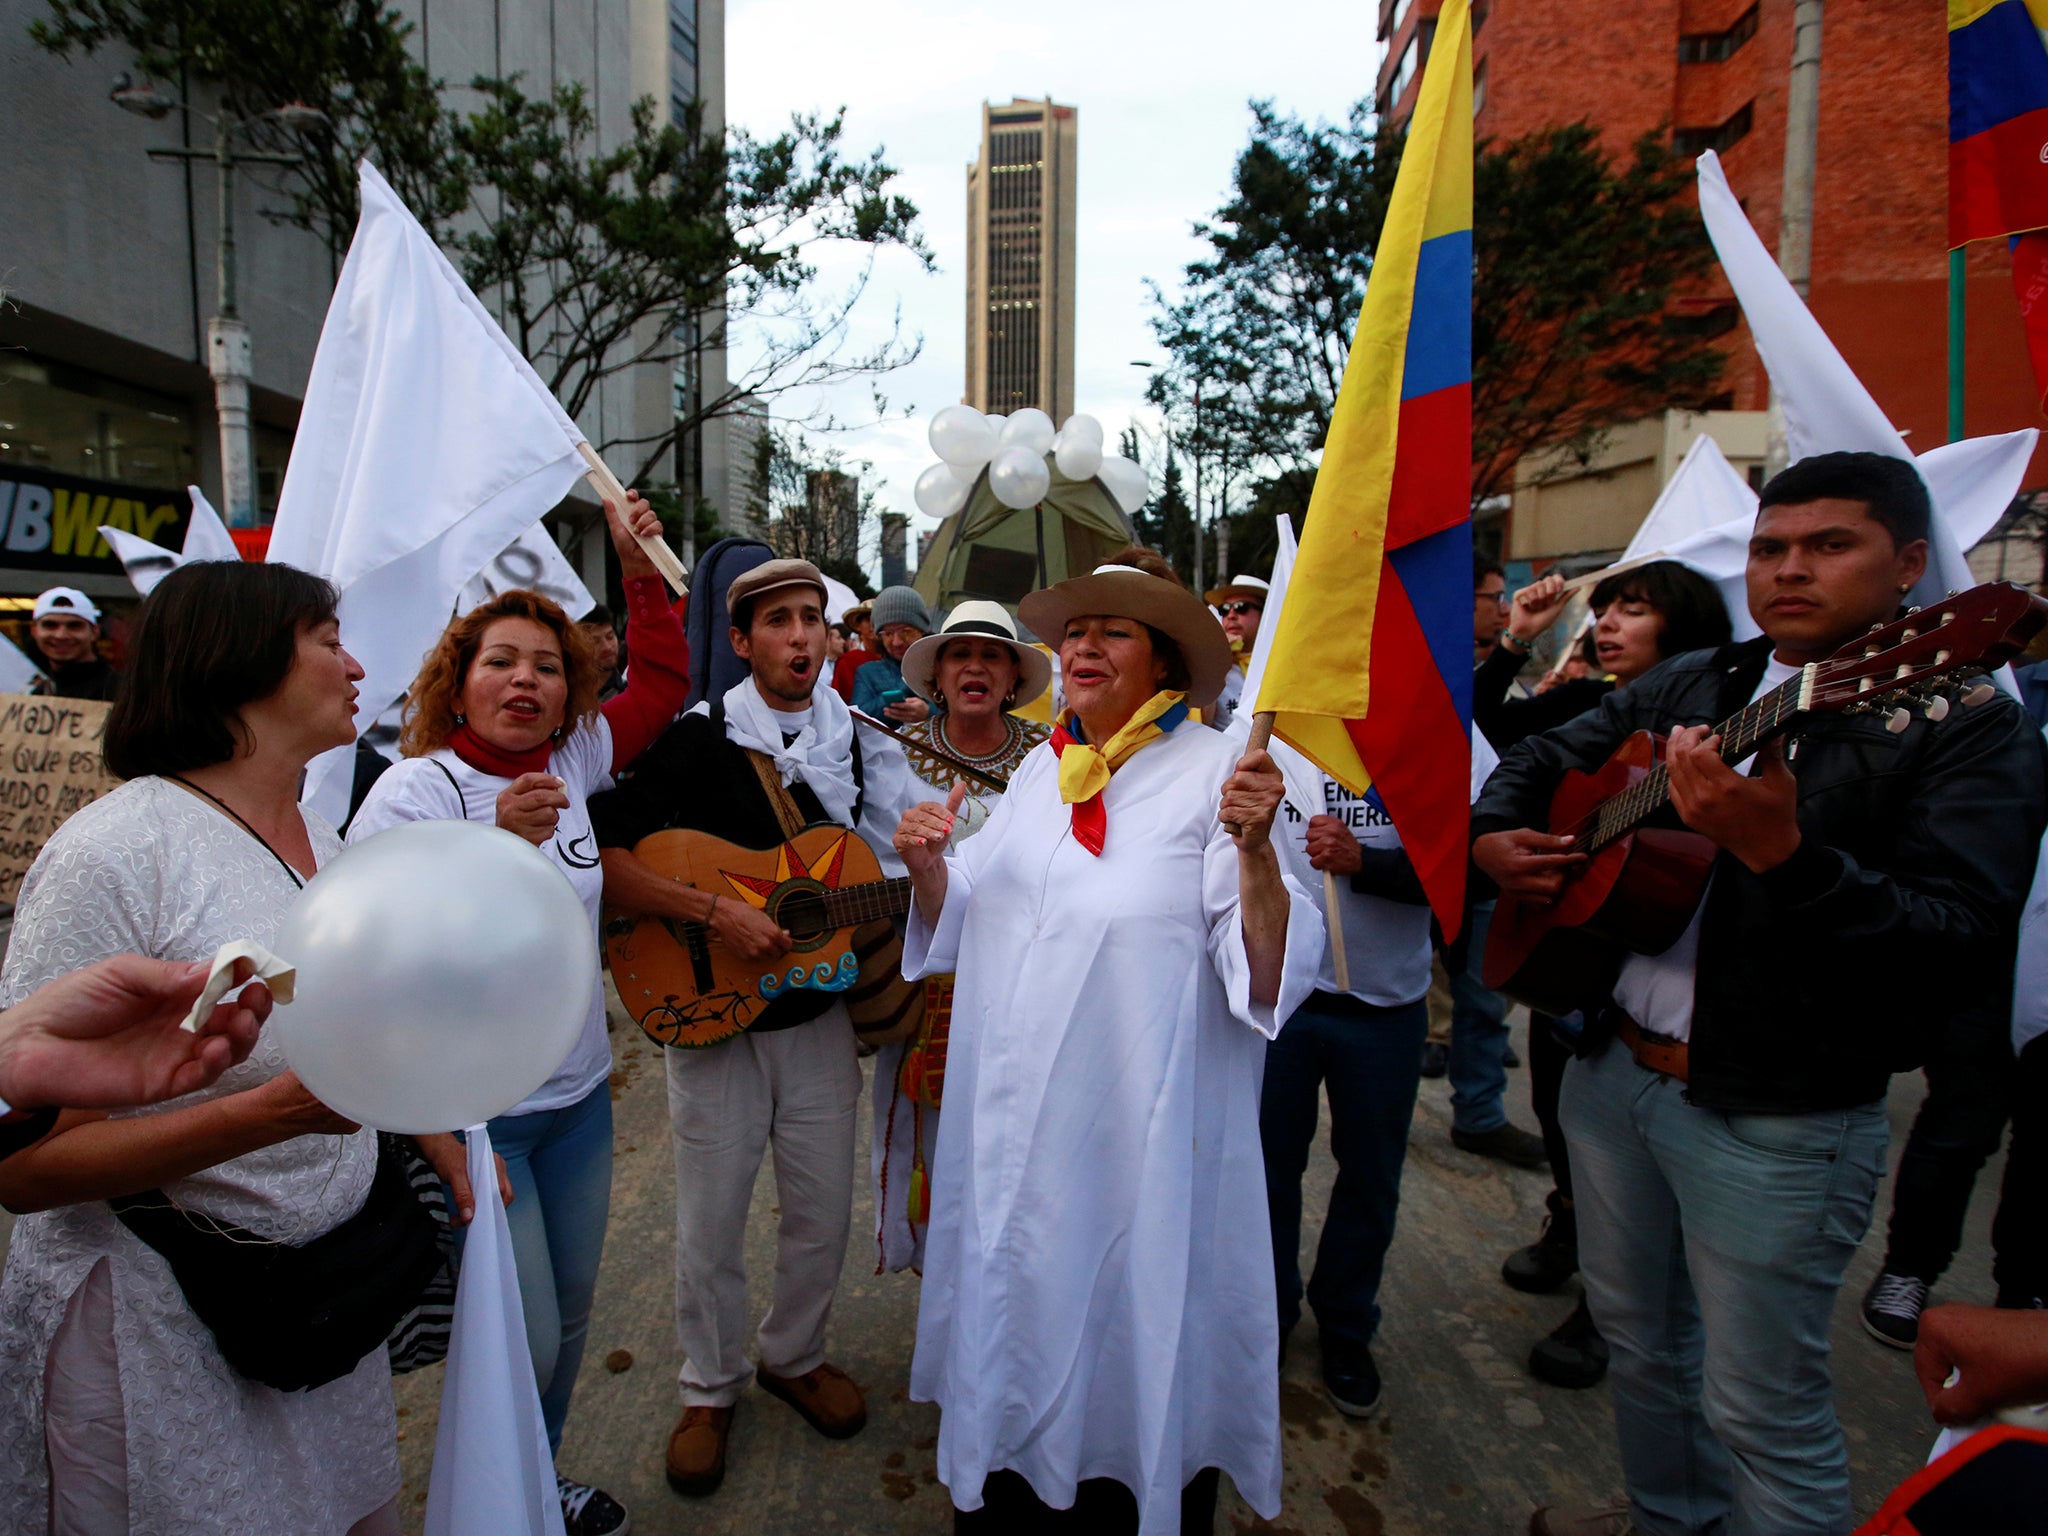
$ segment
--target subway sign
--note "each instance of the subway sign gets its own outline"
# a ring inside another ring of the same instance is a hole
[[[98,530],[102,525],[128,531],[172,550],[181,549],[191,513],[186,492],[115,484],[0,462],[0,568],[123,575],[123,565]]]

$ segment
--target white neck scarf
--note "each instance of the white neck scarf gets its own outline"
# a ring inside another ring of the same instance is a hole
[[[851,712],[832,688],[822,685],[812,692],[810,721],[791,742],[784,743],[783,716],[769,706],[750,676],[731,688],[724,697],[727,738],[740,746],[771,757],[785,787],[799,776],[810,787],[828,816],[841,826],[851,826],[857,791],[850,754],[858,749]]]

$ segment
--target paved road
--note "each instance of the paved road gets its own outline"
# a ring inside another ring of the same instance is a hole
[[[1574,1394],[1539,1385],[1522,1368],[1529,1345],[1568,1313],[1575,1296],[1523,1297],[1498,1281],[1499,1258],[1536,1234],[1548,1182],[1453,1150],[1446,1084],[1426,1082],[1412,1129],[1399,1233],[1389,1262],[1378,1356],[1388,1384],[1378,1418],[1359,1426],[1332,1411],[1318,1390],[1312,1317],[1303,1319],[1282,1383],[1288,1470],[1281,1516],[1265,1525],[1227,1490],[1218,1532],[1266,1531],[1304,1536],[1420,1536],[1424,1533],[1519,1533],[1537,1502],[1600,1500],[1620,1487],[1606,1389]],[[679,1499],[663,1483],[662,1448],[676,1413],[672,1321],[672,1179],[659,1060],[629,1025],[615,1033],[618,1154],[612,1220],[588,1359],[560,1459],[568,1474],[600,1483],[629,1504],[639,1536],[778,1536],[821,1529],[884,1533],[947,1532],[951,1505],[934,1476],[935,1409],[905,1400],[918,1283],[913,1275],[873,1275],[872,1207],[863,1192],[831,1337],[831,1355],[869,1389],[871,1424],[854,1441],[829,1443],[758,1389],[742,1399],[726,1485],[708,1501]],[[1923,1459],[1932,1437],[1907,1355],[1875,1345],[1858,1327],[1854,1304],[1881,1257],[1881,1221],[1855,1263],[1836,1316],[1837,1383],[1864,1514]],[[438,1397],[438,1371],[402,1381],[409,1530],[417,1528]],[[1990,1301],[1988,1231],[2000,1161],[1980,1180],[1963,1253],[1941,1296]],[[775,1200],[771,1169],[764,1168],[749,1239],[750,1285],[757,1309],[765,1309]],[[1919,1079],[1900,1079],[1893,1096],[1895,1157],[1920,1096]],[[1324,1147],[1311,1167],[1310,1209],[1320,1211],[1333,1170]],[[1514,1116],[1530,1126],[1525,1072],[1510,1081]],[[623,1348],[634,1363],[615,1375],[604,1360]],[[1527,1022],[1515,1014],[1518,1046]]]
[[[1282,1515],[1263,1524],[1226,1489],[1219,1532],[1265,1531],[1303,1536],[1514,1536],[1536,1503],[1598,1501],[1619,1488],[1606,1389],[1574,1394],[1538,1385],[1522,1368],[1529,1345],[1569,1311],[1573,1296],[1523,1297],[1498,1281],[1499,1258],[1536,1234],[1548,1180],[1476,1159],[1451,1148],[1446,1084],[1426,1082],[1411,1132],[1402,1214],[1382,1297],[1386,1315],[1376,1351],[1388,1384],[1380,1416],[1360,1426],[1330,1410],[1316,1384],[1313,1318],[1305,1318],[1282,1379],[1287,1465]],[[917,1294],[914,1275],[873,1275],[872,1212],[864,1181],[832,1334],[832,1356],[869,1389],[871,1424],[852,1442],[827,1442],[758,1390],[742,1400],[726,1485],[710,1500],[681,1500],[663,1482],[662,1447],[676,1412],[672,1318],[673,1184],[658,1054],[627,1023],[615,1032],[617,1152],[612,1218],[589,1353],[560,1461],[569,1474],[601,1484],[629,1504],[638,1536],[775,1536],[820,1530],[933,1534],[950,1530],[950,1502],[933,1475],[937,1411],[905,1399]],[[1932,1437],[1906,1355],[1873,1344],[1856,1324],[1855,1302],[1881,1259],[1882,1215],[1855,1262],[1836,1313],[1836,1380],[1863,1516],[1923,1458]],[[420,1529],[440,1387],[438,1369],[400,1380],[406,1529]],[[1988,1232],[2002,1159],[1995,1159],[1978,1182],[1962,1253],[1939,1298],[1990,1301]],[[764,1169],[749,1237],[750,1285],[757,1311],[766,1307],[775,1198],[771,1166]],[[1918,1078],[1899,1079],[1892,1095],[1894,1160],[1921,1093]],[[1310,1167],[1309,1209],[1320,1210],[1333,1170],[1323,1147]],[[1526,1074],[1511,1074],[1511,1112],[1528,1125]],[[623,1350],[632,1362],[615,1373],[606,1359]],[[1525,1016],[1516,1012],[1516,1043],[1524,1046]],[[859,1165],[868,1166],[865,1115]]]

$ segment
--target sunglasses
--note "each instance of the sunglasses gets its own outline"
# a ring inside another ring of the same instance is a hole
[[[1237,616],[1262,612],[1262,605],[1249,601],[1230,601],[1219,605],[1220,614],[1227,616]]]

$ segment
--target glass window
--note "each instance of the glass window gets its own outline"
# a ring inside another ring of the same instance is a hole
[[[191,404],[92,373],[16,351],[0,351],[0,461],[137,486],[180,489],[197,479],[196,429]]]
[[[1753,5],[1726,30],[1718,33],[1699,33],[1683,35],[1679,41],[1679,62],[1684,63],[1705,63],[1725,61],[1754,36],[1757,28],[1757,8]]]
[[[1753,112],[1751,104],[1745,104],[1721,124],[1712,127],[1677,129],[1673,135],[1673,149],[1676,154],[1685,158],[1694,158],[1710,149],[1719,154],[1724,153],[1748,134],[1752,128]]]
[[[1389,110],[1397,106],[1416,73],[1419,48],[1418,38],[1411,37],[1402,52],[1387,93],[1387,106]]]

